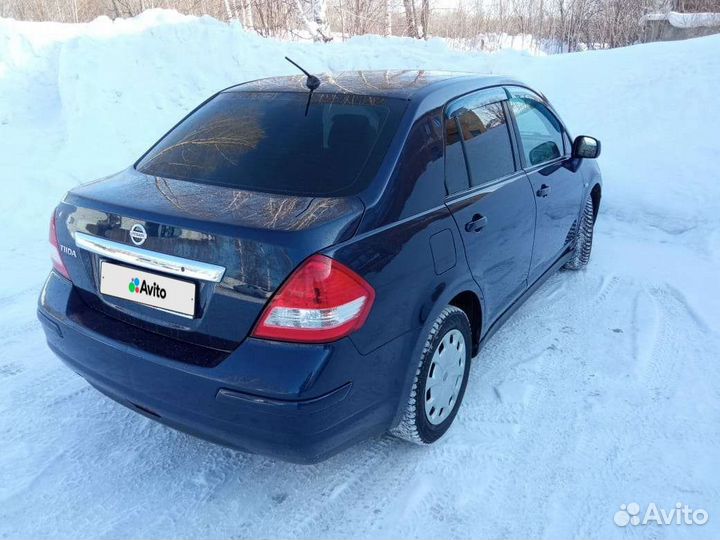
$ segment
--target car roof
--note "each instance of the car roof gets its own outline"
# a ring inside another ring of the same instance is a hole
[[[321,84],[316,92],[330,94],[351,94],[406,99],[428,95],[437,90],[448,90],[452,87],[465,88],[470,84],[476,88],[505,84],[518,84],[518,82],[499,76],[463,72],[416,70],[375,70],[373,71],[347,71],[317,74]],[[236,85],[225,90],[232,92],[307,92],[305,75],[293,75],[260,79]]]

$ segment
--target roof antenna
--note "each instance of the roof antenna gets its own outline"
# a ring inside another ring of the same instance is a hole
[[[320,79],[313,75],[308,72],[298,64],[286,56],[285,59],[296,67],[306,75],[306,87],[310,90],[308,97],[305,110],[305,116],[307,116],[313,92],[319,87],[321,83]]]

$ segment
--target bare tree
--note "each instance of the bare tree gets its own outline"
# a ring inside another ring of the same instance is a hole
[[[253,13],[252,2],[245,0],[241,0],[242,20],[245,27],[249,29],[254,29]]]
[[[429,37],[429,29],[430,9],[429,0],[422,0],[421,8],[420,23],[423,38],[426,39]]]
[[[390,9],[390,0],[383,0],[383,10],[384,22],[383,35],[388,36],[392,35],[392,15]]]
[[[305,28],[310,34],[314,41],[318,41],[327,42],[332,40],[327,22],[327,4],[326,0],[295,0],[295,3],[298,15]]]
[[[406,22],[406,31],[408,36],[416,38],[420,36],[418,29],[417,21],[415,15],[415,11],[414,0],[403,0]]]
[[[230,3],[230,0],[224,0],[224,4],[226,12],[227,18],[228,20],[235,19],[236,15],[233,10]]]
[[[657,35],[641,27],[640,23],[647,12],[720,12],[720,0],[460,0],[453,6],[437,0],[305,0],[0,0],[0,16],[29,20],[51,20],[63,22],[83,22],[104,15],[114,18],[135,16],[149,8],[168,8],[195,15],[206,14],[221,20],[239,20],[245,28],[253,30],[262,36],[301,39],[309,37],[317,41],[329,41],[332,36],[330,29],[339,30],[343,37],[369,33],[385,35],[404,35],[416,38],[427,38],[431,35],[446,37],[466,48],[492,49],[502,45],[507,36],[531,36],[531,46],[542,46],[548,50],[567,51],[589,48],[606,48],[623,46],[649,39],[658,39]],[[682,35],[691,38],[694,30],[690,29]]]

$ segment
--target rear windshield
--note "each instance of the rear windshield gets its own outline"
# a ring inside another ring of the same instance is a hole
[[[146,174],[257,191],[308,196],[342,196],[356,194],[368,185],[378,168],[406,106],[404,100],[341,94],[314,94],[306,117],[305,110],[308,95],[303,93],[229,92],[219,94],[184,120],[154,146],[137,164],[137,169]]]

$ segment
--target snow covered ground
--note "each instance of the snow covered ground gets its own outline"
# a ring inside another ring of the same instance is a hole
[[[344,44],[315,45],[269,41],[212,20],[184,17],[171,12],[150,12],[133,20],[72,25],[0,21],[0,290],[0,537],[421,537],[480,537],[707,538],[720,536],[720,178],[718,163],[720,36],[581,54],[535,57],[514,50],[476,56],[453,51],[440,42],[361,37]],[[369,440],[322,464],[305,467],[232,451],[165,428],[102,397],[50,354],[35,316],[35,299],[50,266],[46,238],[50,209],[70,186],[123,168],[183,114],[215,90],[243,80],[294,71],[282,58],[286,53],[312,71],[373,68],[436,68],[510,74],[543,89],[575,133],[593,134],[603,141],[604,200],[589,270],[555,275],[525,304],[476,359],[463,408],[445,441],[430,448],[417,448],[387,437]],[[708,511],[706,525],[616,526],[612,520],[620,505],[634,502],[672,510],[677,502]]]

